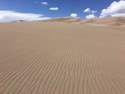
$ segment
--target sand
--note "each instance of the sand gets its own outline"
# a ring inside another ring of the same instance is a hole
[[[51,22],[14,22],[10,23],[1,23],[0,26],[0,94],[125,94],[125,27],[113,26],[91,26],[78,23]]]
[[[85,19],[81,20],[81,23],[84,24],[95,24],[100,25],[113,26],[125,26],[125,17],[109,17],[105,18],[99,18],[89,19]]]

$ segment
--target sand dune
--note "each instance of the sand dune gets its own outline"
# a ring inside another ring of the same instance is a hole
[[[8,23],[0,24],[0,94],[125,94],[125,31],[125,27],[116,27],[108,26],[104,27],[96,26],[90,26],[82,24],[77,23],[69,24],[71,23],[48,22],[25,22],[21,23]]]
[[[100,25],[104,26],[102,25],[111,26],[125,26],[125,17],[115,17],[101,18],[86,19],[75,18],[69,17],[65,17],[67,18],[57,18],[41,21],[44,22],[59,22],[72,23],[77,22],[78,23],[90,25],[97,25],[102,26]]]
[[[121,26],[125,27],[125,17],[114,17],[100,18],[87,19],[83,19],[70,17],[66,17],[62,18],[54,18],[46,20],[36,21],[39,22],[57,22],[72,23],[78,23],[87,25],[100,26]],[[15,21],[12,22],[28,22],[23,20],[22,20],[19,20]]]
[[[55,18],[42,21],[43,22],[64,22],[69,23],[76,22],[80,22],[82,20],[79,18],[67,17],[63,18]]]
[[[82,22],[80,23],[85,24],[90,24],[93,25],[91,24],[105,25],[110,26],[108,25],[113,26],[125,26],[125,17],[111,17],[107,18],[98,18],[90,19],[82,20]]]
[[[17,20],[15,21],[11,21],[14,22],[28,22],[24,20]]]

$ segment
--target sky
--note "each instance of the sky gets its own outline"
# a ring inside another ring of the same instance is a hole
[[[125,16],[125,0],[0,0],[0,21],[3,22],[15,20],[40,20],[52,18],[59,17],[71,17],[86,18],[86,19],[106,17],[119,16]]]

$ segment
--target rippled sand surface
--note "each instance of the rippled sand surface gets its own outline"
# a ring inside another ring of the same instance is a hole
[[[103,26],[90,26],[77,23],[72,23],[50,22],[22,22],[16,23],[6,23],[0,24],[0,94],[125,94],[125,27]]]

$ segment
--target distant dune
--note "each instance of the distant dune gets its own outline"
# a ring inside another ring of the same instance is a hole
[[[105,26],[103,25],[112,26],[125,26],[125,17],[115,17],[101,18],[86,19],[74,18],[68,17],[66,18],[55,18],[47,20],[44,20],[44,22],[59,22],[74,23],[75,22],[88,25],[99,25],[102,26],[100,25]]]
[[[15,21],[10,21],[13,22],[28,22],[25,20],[17,20]]]
[[[57,22],[72,23],[76,23],[76,22],[80,24],[90,25],[97,26],[125,26],[125,17],[114,17],[100,18],[87,19],[83,19],[70,17],[66,17],[62,18],[52,18],[52,19],[37,21],[33,21],[36,22]],[[15,21],[12,22],[28,22],[23,20],[22,20],[19,20]]]
[[[82,24],[90,24],[94,25],[95,24],[102,25],[106,25],[119,26],[125,26],[125,17],[110,17],[108,18],[98,18],[90,19],[82,20]]]
[[[119,27],[125,23],[124,18],[111,18],[95,19],[83,20],[76,18],[58,18],[44,21],[27,22],[23,21],[6,23],[0,23],[0,94],[125,94],[125,27]],[[106,26],[99,26],[102,24],[106,24]]]
[[[69,23],[76,22],[80,22],[82,20],[79,18],[74,18],[70,17],[66,17],[64,18],[55,18],[47,20],[42,21],[45,22],[65,22]]]

